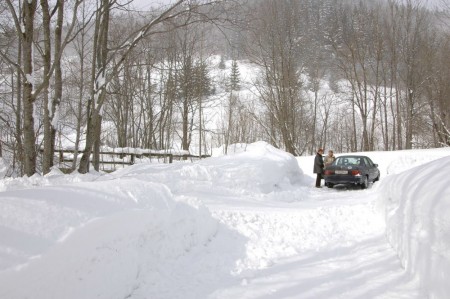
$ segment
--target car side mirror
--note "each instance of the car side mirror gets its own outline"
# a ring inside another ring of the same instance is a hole
[[[378,164],[374,164],[375,167],[378,167]]]

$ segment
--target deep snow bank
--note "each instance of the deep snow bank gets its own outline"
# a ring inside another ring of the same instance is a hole
[[[237,270],[236,262],[246,260],[248,239],[211,216],[202,203],[204,194],[210,198],[226,198],[229,193],[254,195],[295,188],[303,176],[294,157],[263,142],[248,145],[245,150],[231,155],[204,160],[194,163],[175,163],[170,165],[138,164],[111,174],[64,175],[55,169],[49,175],[18,178],[0,181],[0,242],[0,298],[129,298],[204,298],[220,284],[233,279],[230,275]]]
[[[44,176],[37,174],[32,175],[34,176],[28,177],[25,174],[23,177],[11,178],[6,177],[0,180],[0,192],[10,190],[27,189],[45,186],[51,186],[75,183],[86,182],[90,182],[94,181],[98,179],[102,176],[101,173],[97,172],[93,170],[86,174],[81,174],[76,171],[68,175],[62,173],[56,166],[51,169],[50,173],[49,173]]]
[[[245,145],[244,147],[234,146],[234,150],[229,155],[202,161],[198,164],[210,168],[209,174],[212,180],[219,185],[266,193],[288,189],[293,185],[297,185],[301,183],[303,178],[303,174],[294,156],[284,151],[280,150],[263,141]]]
[[[387,177],[378,188],[383,203],[386,209],[387,238],[397,252],[405,268],[414,276],[418,278],[424,289],[429,290],[429,298],[447,298],[450,293],[450,188],[449,180],[450,157],[445,157],[435,161],[413,168],[405,172]]]
[[[293,189],[303,184],[304,176],[294,156],[272,146],[265,142],[257,142],[240,147],[236,147],[237,150],[227,155],[205,159],[194,163],[176,163],[169,165],[141,164],[116,171],[114,177],[138,176],[142,179],[166,184],[172,192],[191,190],[198,188],[203,188],[207,185],[216,190],[221,189],[231,190],[241,194],[267,194],[273,192]]]
[[[126,178],[107,181],[0,192],[0,298],[125,298],[142,293],[153,298],[177,298],[177,291],[171,294],[170,284],[188,288],[183,294],[198,292],[194,281],[188,279],[192,270],[206,275],[217,274],[229,275],[240,248],[237,237],[212,218],[209,211],[193,199],[185,198],[176,199],[164,185]],[[194,265],[186,260],[198,259],[197,255],[207,256],[208,248],[221,230],[218,248],[211,249],[210,257]],[[174,269],[180,269],[180,273],[173,273]],[[186,287],[183,281],[189,281]]]

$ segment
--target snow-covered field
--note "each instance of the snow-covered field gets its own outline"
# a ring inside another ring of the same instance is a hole
[[[0,298],[149,298],[154,299],[253,298],[257,299],[309,298],[448,298],[450,291],[450,210],[450,148],[438,149],[367,153],[381,169],[381,180],[366,190],[354,188],[315,189],[312,171],[313,157],[296,158],[263,142],[233,148],[236,154],[206,159],[195,163],[153,164],[137,164],[110,174],[64,175],[55,170],[46,176],[0,180]]]

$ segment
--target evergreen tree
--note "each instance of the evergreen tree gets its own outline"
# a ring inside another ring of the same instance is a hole
[[[233,91],[237,91],[240,90],[240,73],[238,65],[236,60],[233,60],[232,63],[231,68],[231,72],[229,82],[229,89]]]
[[[196,89],[196,94],[199,96],[203,96],[211,94],[211,81],[207,67],[206,63],[202,62],[195,67],[194,78],[193,77],[194,82],[194,85]]]
[[[223,69],[221,70],[225,69],[225,64],[224,57],[222,54],[221,57],[220,62],[218,67],[220,68],[218,69]]]

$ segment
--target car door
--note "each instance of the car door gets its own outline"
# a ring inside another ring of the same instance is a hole
[[[377,176],[377,169],[375,165],[370,158],[366,157],[364,157],[365,162],[368,169],[369,177],[369,181],[373,181]]]

